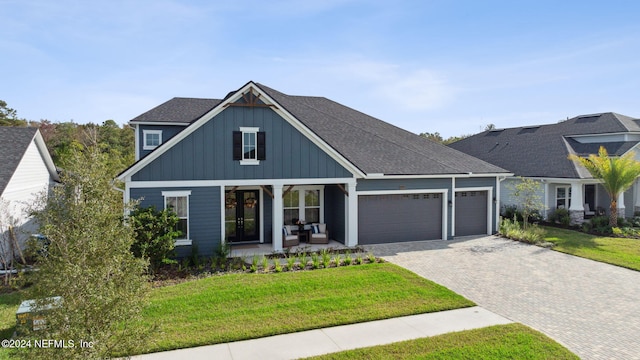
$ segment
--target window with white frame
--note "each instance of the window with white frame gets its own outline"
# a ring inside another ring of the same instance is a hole
[[[266,160],[266,137],[265,132],[261,132],[258,127],[239,127],[240,131],[233,131],[233,160],[239,160],[241,165],[259,165],[261,160]]]
[[[561,208],[568,209],[571,205],[571,187],[569,186],[560,186],[556,188],[556,208]]]
[[[306,223],[318,223],[322,221],[322,203],[323,189],[316,187],[303,187],[301,188],[292,190],[286,193],[283,198],[283,206],[284,210],[283,218],[285,224],[293,224],[297,220],[301,219]]]
[[[162,130],[143,130],[143,150],[152,150],[162,144]]]
[[[176,226],[176,230],[180,231],[181,235],[176,240],[176,245],[190,245],[191,243],[189,231],[189,197],[192,191],[163,191],[165,209],[171,209],[177,216],[179,220]]]

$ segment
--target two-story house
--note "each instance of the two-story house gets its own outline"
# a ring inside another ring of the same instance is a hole
[[[505,170],[458,151],[430,141],[380,120],[322,97],[287,95],[261,84],[250,82],[221,99],[174,98],[129,121],[136,130],[136,163],[117,176],[125,183],[125,200],[142,199],[141,206],[172,207],[181,219],[179,227],[184,236],[176,242],[183,255],[195,243],[202,254],[211,254],[219,244],[270,243],[275,252],[283,249],[283,226],[297,219],[310,223],[325,223],[331,238],[348,246],[365,244],[451,238],[471,234],[490,234],[497,230],[496,206],[500,179],[510,174]]]

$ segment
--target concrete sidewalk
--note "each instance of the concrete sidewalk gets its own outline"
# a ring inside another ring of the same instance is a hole
[[[193,360],[205,359],[230,360],[253,359],[295,359],[352,349],[386,344],[458,331],[510,323],[508,319],[477,306],[468,308],[402,317],[300,332],[250,340],[169,351],[131,357],[138,360],[188,359]]]

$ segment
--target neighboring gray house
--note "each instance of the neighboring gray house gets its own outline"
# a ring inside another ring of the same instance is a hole
[[[117,176],[125,183],[125,200],[142,199],[142,206],[173,207],[181,218],[180,228],[185,236],[177,241],[179,255],[188,253],[189,245],[198,244],[199,253],[210,255],[220,243],[271,243],[274,251],[283,250],[283,226],[296,219],[327,224],[331,239],[349,245],[451,238],[471,234],[489,234],[497,231],[496,204],[498,179],[510,175],[505,170],[421,137],[322,97],[290,96],[254,82],[250,82],[220,100],[175,98],[129,121],[136,130],[136,163]]]
[[[541,195],[548,213],[560,207],[569,209],[574,222],[582,222],[585,214],[589,216],[598,211],[609,212],[610,198],[600,184],[582,167],[567,158],[570,153],[585,156],[598,153],[600,145],[605,147],[610,155],[619,156],[634,150],[639,160],[638,147],[640,140],[640,120],[614,113],[599,113],[601,114],[582,115],[554,124],[489,130],[451,144],[451,147],[513,172],[515,175],[539,180],[541,184]],[[618,203],[626,217],[631,217],[640,206],[640,185],[637,180],[634,186],[620,196]],[[518,179],[512,178],[503,182],[501,188],[501,205],[517,204],[517,200],[510,196],[510,185]]]
[[[44,141],[38,129],[31,127],[0,127],[0,238],[4,238],[10,224],[20,226],[20,231],[16,233],[20,242],[25,241],[29,234],[37,230],[27,212],[27,205],[33,202],[37,195],[44,191],[48,191],[53,184],[59,180],[56,168],[49,154]]]

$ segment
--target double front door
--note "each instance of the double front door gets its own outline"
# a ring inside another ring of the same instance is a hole
[[[259,190],[238,190],[236,191],[230,191],[226,192],[225,207],[225,230],[226,240],[232,243],[260,241],[259,226]]]

